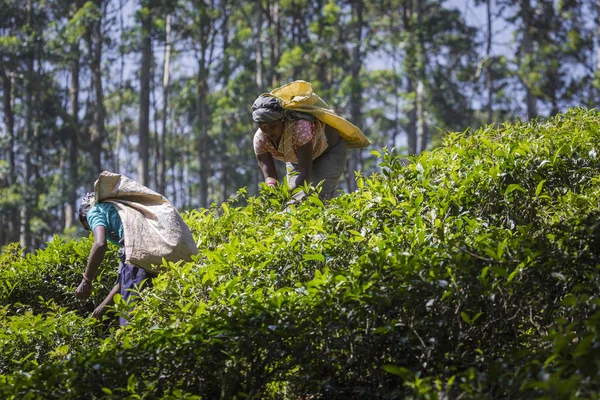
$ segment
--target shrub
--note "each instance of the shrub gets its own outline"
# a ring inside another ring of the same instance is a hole
[[[83,318],[85,311],[57,284],[42,287],[38,282],[60,282],[61,267],[74,281],[81,271],[90,242],[62,242],[57,238],[44,250],[22,260],[6,251],[0,260],[3,303],[13,315],[10,324],[46,325],[60,334],[47,336],[43,350],[30,355],[30,363],[3,361],[0,390],[4,397],[77,398],[81,397],[224,398],[384,398],[597,398],[600,394],[600,300],[596,297],[600,290],[600,162],[598,158],[600,115],[597,111],[574,110],[546,121],[483,128],[473,134],[448,134],[443,147],[413,158],[408,165],[383,150],[380,174],[357,178],[358,190],[323,204],[314,193],[300,204],[287,204],[290,196],[285,187],[263,188],[259,197],[246,198],[243,191],[222,205],[184,215],[198,242],[200,253],[193,262],[166,265],[168,271],[157,279],[153,289],[142,292],[128,328],[107,331]],[[34,293],[74,311],[48,315],[25,289],[15,294],[13,289],[22,278],[33,282]],[[69,331],[84,344],[64,357],[56,357],[58,345],[63,347]],[[66,319],[72,322],[64,331],[52,326]],[[12,298],[31,306],[15,309]],[[128,307],[117,300],[116,311],[125,312]],[[247,205],[237,206],[240,197]]]

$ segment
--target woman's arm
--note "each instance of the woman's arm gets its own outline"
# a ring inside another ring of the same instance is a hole
[[[90,251],[87,265],[83,277],[82,281],[76,291],[76,296],[84,300],[90,296],[92,289],[92,281],[94,278],[98,269],[102,262],[107,248],[106,235],[106,227],[99,225],[95,227],[93,234],[94,238],[94,243]]]
[[[278,176],[273,157],[270,153],[266,152],[265,153],[257,154],[256,156],[259,166],[263,173],[264,177],[266,183],[271,186],[275,186],[278,180]]]
[[[94,318],[99,319],[103,316],[105,311],[106,311],[106,307],[110,306],[114,304],[114,296],[120,292],[120,283],[117,283],[109,293],[103,302],[100,303],[93,312],[92,315]]]

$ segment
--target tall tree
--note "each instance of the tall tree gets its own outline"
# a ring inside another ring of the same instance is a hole
[[[424,20],[424,14],[426,6],[426,0],[416,0],[417,25],[416,29],[417,33],[417,72],[416,103],[417,125],[417,151],[421,152],[425,150],[429,142],[429,129],[425,114],[425,86],[426,74],[425,70],[427,62],[427,57],[425,45]]]
[[[147,2],[143,1],[142,6],[139,13],[141,21],[141,56],[140,79],[140,100],[138,150],[138,182],[145,186],[149,185],[149,128],[150,106],[150,87],[152,56],[152,11]]]
[[[101,158],[103,145],[105,138],[105,131],[104,127],[105,121],[104,88],[102,77],[102,58],[103,42],[104,38],[102,26],[103,16],[105,13],[105,0],[94,0],[93,4],[89,1],[86,5],[89,15],[89,23],[87,27],[86,38],[90,58],[91,80],[94,95],[93,120],[90,137],[90,151],[92,166],[92,172],[96,177],[102,170],[102,162]]]
[[[255,36],[254,40],[255,44],[256,77],[255,78],[257,87],[259,92],[264,92],[264,81],[263,62],[262,31],[264,10],[262,4],[262,0],[255,0],[255,5],[256,9],[255,14],[256,21],[255,22]]]
[[[353,39],[352,60],[350,65],[351,77],[350,111],[354,123],[358,126],[362,126],[362,105],[363,89],[360,76],[363,64],[365,54],[363,41],[364,37],[363,32],[365,28],[364,8],[364,4],[363,0],[351,1],[353,28]],[[346,183],[349,191],[356,191],[356,182],[354,174],[360,167],[362,160],[361,151],[351,151],[347,159]]]
[[[32,156],[33,136],[33,83],[35,75],[34,64],[35,66],[35,56],[37,44],[34,24],[35,20],[33,2],[33,0],[27,0],[26,16],[27,14],[26,28],[35,33],[30,36],[27,49],[25,73],[25,124],[23,138],[23,201],[20,212],[20,223],[21,227],[20,238],[20,244],[23,249],[29,250],[32,243],[30,226],[31,218],[31,210],[33,203],[33,184],[32,180],[33,174]]]
[[[534,49],[534,40],[533,36],[534,26],[534,11],[531,4],[531,0],[508,0],[508,5],[516,7],[517,11],[508,19],[512,22],[519,23],[519,27],[518,31],[520,36],[518,50],[518,75],[525,91],[525,100],[527,117],[531,119],[538,117],[538,112],[537,99],[534,93],[535,89],[534,59],[533,55]]]
[[[407,138],[409,154],[417,154],[418,150],[417,143],[417,106],[415,92],[417,63],[416,62],[416,43],[417,43],[413,18],[414,10],[414,5],[412,0],[403,0],[403,26],[407,43],[404,67],[406,71],[406,86],[407,94],[413,99],[409,101],[408,110]]]
[[[487,63],[486,74],[487,102],[486,108],[487,110],[487,124],[491,124],[493,115],[493,103],[494,83],[491,70],[492,58],[493,30],[492,7],[492,0],[486,0],[486,20],[487,24],[486,45],[486,59]]]
[[[14,88],[15,84],[14,73],[8,70],[5,66],[4,60],[0,60],[0,71],[3,87],[3,107],[6,130],[8,137],[8,141],[6,151],[7,168],[8,168],[6,183],[7,187],[6,190],[11,191],[16,188],[17,182],[17,177],[15,153],[16,136],[15,131],[14,100]],[[4,235],[0,244],[17,240],[15,235],[20,229],[16,211],[17,209],[14,204],[8,203],[2,205],[3,215],[2,222],[4,227],[0,230]]]
[[[280,4],[279,0],[272,1],[269,1],[270,5],[269,20],[269,35],[271,46],[271,77],[270,81],[273,88],[279,85],[280,75],[277,68],[281,55],[281,35],[280,12]]]
[[[164,193],[166,189],[166,147],[168,132],[167,123],[167,119],[169,107],[169,99],[171,58],[172,48],[171,23],[171,14],[166,15],[165,30],[165,45],[163,71],[162,88],[163,105],[162,109],[161,132],[162,130],[160,150],[159,171],[159,182],[158,187],[159,193]]]
[[[67,200],[64,213],[65,215],[65,229],[71,229],[75,223],[77,188],[78,177],[79,135],[79,103],[80,81],[80,40],[78,35],[71,40],[69,59],[70,85],[69,88],[69,111],[70,117],[68,133],[68,182],[66,186],[67,190]],[[79,1],[75,1],[71,4],[70,17],[74,19],[79,9]]]
[[[596,0],[596,74],[598,75],[598,79],[600,79],[600,0]]]
[[[211,77],[216,35],[219,23],[222,22],[222,16],[217,3],[214,0],[206,3],[191,2],[193,13],[183,16],[185,26],[182,33],[190,40],[196,55],[196,62],[197,66],[195,92],[195,120],[194,124],[197,132],[196,140],[199,180],[199,198],[201,207],[207,207],[209,198],[209,177],[213,168],[209,158],[209,137],[210,113],[208,101],[209,91],[209,82]]]

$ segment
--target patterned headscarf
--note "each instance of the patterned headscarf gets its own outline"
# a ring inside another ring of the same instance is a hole
[[[252,117],[255,122],[260,123],[264,123],[271,122],[283,119],[285,114],[283,109],[280,104],[278,98],[266,95],[260,95],[254,102],[252,106]]]
[[[95,196],[94,192],[87,192],[82,199],[78,214],[79,214],[79,219],[82,224],[83,224],[86,217],[87,213],[95,204]]]

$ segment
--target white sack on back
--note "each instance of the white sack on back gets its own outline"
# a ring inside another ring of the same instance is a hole
[[[174,206],[170,204],[166,198],[142,185],[122,175],[103,171],[95,183],[95,194],[96,202],[109,202],[115,206],[123,223],[124,239],[124,248],[127,262],[152,272],[157,272],[163,258],[168,261],[176,262],[181,260],[190,261],[192,255],[198,254],[198,250],[188,227]]]

